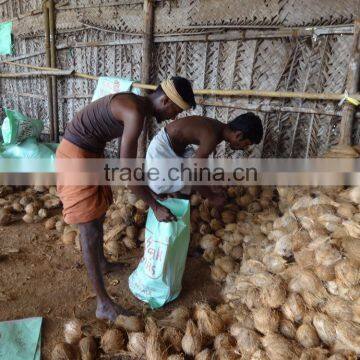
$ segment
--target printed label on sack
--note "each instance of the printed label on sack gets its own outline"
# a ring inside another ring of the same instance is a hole
[[[161,241],[154,240],[152,237],[148,237],[145,241],[145,246],[144,255],[142,261],[145,270],[147,275],[152,278],[158,278],[162,273],[164,268],[166,256],[168,245],[168,239]]]

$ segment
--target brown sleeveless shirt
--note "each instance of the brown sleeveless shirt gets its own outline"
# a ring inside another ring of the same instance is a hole
[[[79,112],[75,116],[72,121],[68,123],[63,137],[67,140],[83,149],[99,155],[103,153],[106,143],[114,139],[122,136],[124,127],[123,123],[115,118],[112,113],[110,107],[110,102],[117,94],[111,94],[95,101],[86,106]]]

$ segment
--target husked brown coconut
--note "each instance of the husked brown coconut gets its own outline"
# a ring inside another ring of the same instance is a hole
[[[250,360],[269,360],[269,359],[265,351],[263,350],[258,350],[254,352],[251,357]]]
[[[282,278],[277,277],[276,279],[275,277],[273,283],[261,289],[261,300],[265,306],[267,306],[273,308],[277,308],[284,304],[286,300],[287,296],[286,284],[280,279]]]
[[[209,336],[214,337],[221,333],[224,329],[224,324],[222,320],[218,314],[210,308],[209,304],[203,303],[199,303],[195,305],[194,316],[195,320],[196,319],[199,330],[201,333]]]
[[[347,258],[348,258],[354,261],[355,263],[360,264],[360,242],[359,240],[354,238],[349,237],[342,240],[342,246],[345,251]]]
[[[71,245],[75,244],[75,239],[77,235],[77,232],[75,231],[67,231],[69,232],[64,232],[62,236],[62,242],[66,245]]]
[[[330,281],[335,279],[335,268],[333,265],[329,266],[318,265],[314,267],[314,271],[317,276],[318,276],[320,280],[325,281]]]
[[[200,195],[196,193],[197,194],[192,194],[190,198],[190,205],[195,207],[200,205],[202,201],[202,199]]]
[[[222,305],[218,305],[215,310],[216,312],[220,317],[226,327],[230,326],[235,320],[235,313],[234,311],[229,304],[220,304]]]
[[[201,238],[200,243],[201,248],[205,250],[214,248],[218,246],[221,240],[221,239],[211,234],[206,234]]]
[[[133,238],[131,238],[127,236],[126,236],[122,238],[122,241],[126,248],[129,249],[136,249],[137,247],[136,240]]]
[[[286,267],[287,261],[280,256],[276,254],[271,253],[265,255],[262,262],[264,263],[268,271],[276,274],[281,272],[284,271]]]
[[[9,225],[12,221],[12,216],[9,212],[4,209],[0,209],[0,226],[5,226]],[[25,219],[24,221],[26,222]]]
[[[161,332],[153,318],[147,318],[146,327],[147,338],[146,343],[146,359],[162,360],[166,360],[168,355],[166,347],[163,341],[161,336]]]
[[[82,325],[80,320],[76,319],[73,319],[65,323],[64,328],[64,337],[66,342],[70,344],[77,344],[81,338],[82,336]]]
[[[335,324],[332,318],[331,318],[325,314],[321,313],[316,313],[313,318],[313,324],[320,339],[327,345],[333,345],[336,339],[336,335]]]
[[[301,355],[300,360],[327,360],[329,351],[320,347],[316,347],[314,348],[309,348],[303,351]]]
[[[193,321],[190,319],[187,323],[184,337],[182,339],[182,348],[185,353],[186,354],[190,356],[196,356],[202,349],[202,338],[201,334],[199,330]]]
[[[261,338],[258,333],[253,330],[238,326],[239,327],[231,327],[230,331],[231,335],[235,337],[237,343],[236,347],[240,353],[245,354],[251,355],[252,354],[261,347]]]
[[[295,339],[296,335],[296,328],[294,324],[294,323],[287,319],[283,318],[280,321],[279,328],[279,332],[284,336],[289,339]]]
[[[218,266],[214,265],[216,266],[211,266],[211,276],[214,281],[218,281],[219,282],[224,281],[227,275],[227,273]]]
[[[280,316],[278,311],[270,308],[264,307],[260,307],[262,308],[255,309],[253,310],[253,314],[255,327],[258,331],[264,334],[266,334],[278,331],[280,319]]]
[[[282,312],[286,318],[293,322],[300,322],[302,319],[304,315],[305,311],[305,304],[300,294],[294,293],[290,293],[286,301],[282,306],[281,311],[282,309]]]
[[[142,332],[144,329],[144,323],[142,319],[136,316],[132,316],[118,315],[115,321],[115,326],[119,328],[123,329],[128,332]]]
[[[54,360],[76,360],[77,358],[76,352],[74,348],[70,344],[66,343],[59,343],[57,344],[56,344],[51,354],[51,359]]]
[[[83,338],[82,338],[79,343],[80,354],[81,356],[81,360],[96,360],[97,358],[97,344],[93,336],[88,336]]]
[[[315,347],[319,345],[320,345],[320,340],[314,327],[310,324],[306,323],[299,326],[296,333],[296,337],[298,341],[303,347],[308,348]]]
[[[55,229],[55,226],[57,221],[56,217],[52,217],[48,219],[47,219],[45,223],[45,229],[47,230],[51,230]]]
[[[29,214],[25,214],[22,219],[25,223],[33,223],[34,221],[34,216]]]
[[[129,333],[128,336],[129,339],[127,347],[128,351],[133,354],[136,358],[141,358],[145,356],[146,346],[146,337],[144,333],[142,332],[136,332],[132,333]]]
[[[270,360],[291,360],[298,359],[300,355],[301,350],[297,347],[291,341],[280,335],[271,333],[266,335],[262,339],[262,343]]]
[[[163,329],[163,333],[162,338],[167,347],[171,347],[174,351],[179,352],[183,351],[182,350],[182,341],[183,335],[184,335],[182,331],[176,328],[172,327],[165,327],[167,328]]]
[[[210,349],[206,348],[200,352],[195,356],[195,360],[213,360],[215,355],[214,354]]]
[[[322,310],[331,317],[340,320],[347,321],[351,321],[353,318],[353,314],[351,306],[351,303],[348,302],[338,297],[330,297],[327,301],[325,305]]]
[[[184,306],[180,306],[176,308],[167,316],[167,317],[159,321],[159,325],[163,326],[164,327],[174,327],[184,331],[187,325],[187,321],[189,320],[190,316],[190,312],[188,308]]]
[[[115,329],[109,329],[102,335],[101,340],[101,347],[106,354],[115,354],[119,352],[124,349],[125,345],[125,339],[124,335],[121,330]]]
[[[236,347],[235,349],[236,342],[234,338],[230,335],[227,333],[222,333],[218,335],[217,335],[214,340],[214,347],[218,358],[224,360],[234,360],[238,359],[238,355],[236,353]]]
[[[336,278],[340,283],[346,287],[353,287],[359,284],[360,280],[360,269],[357,264],[347,259],[343,259],[335,265],[335,270]]]
[[[221,268],[226,274],[230,273],[234,271],[236,267],[236,262],[229,256],[224,256],[216,259],[215,260],[215,266],[217,266]]]
[[[337,339],[345,345],[348,350],[354,351],[358,356],[360,353],[360,326],[357,324],[351,322],[343,321],[339,321],[336,325],[336,333]]]
[[[224,224],[228,224],[236,222],[236,213],[232,211],[228,210],[226,210],[221,213],[221,218]]]

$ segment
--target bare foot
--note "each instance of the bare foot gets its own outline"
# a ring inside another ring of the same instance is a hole
[[[112,272],[121,271],[130,266],[128,265],[130,264],[123,262],[118,262],[114,263],[106,261],[107,262],[101,263],[101,269],[104,274],[106,274]]]
[[[125,309],[110,300],[106,302],[98,303],[96,311],[96,317],[101,320],[110,320],[111,322],[115,321],[118,315],[122,315],[129,316],[135,315],[130,311]]]

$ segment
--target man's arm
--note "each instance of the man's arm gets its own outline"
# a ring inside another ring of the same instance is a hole
[[[145,120],[143,115],[138,113],[129,114],[128,112],[121,143],[120,152],[121,159],[134,159],[137,157],[137,153],[138,139],[140,135],[143,128],[144,120]],[[141,185],[129,185],[128,188],[139,198],[143,199],[153,210],[157,219],[160,221],[176,221],[176,217],[165,207],[158,203],[151,194],[151,190],[147,186]]]
[[[217,207],[222,207],[225,203],[226,197],[221,193],[214,193],[211,187],[206,185],[206,186],[202,185],[193,186],[194,190],[199,192],[202,197],[209,199],[210,205]],[[207,159],[210,155],[216,149],[217,143],[215,139],[209,139],[209,138],[203,141],[200,141],[200,145],[194,155],[194,158],[199,159]]]

